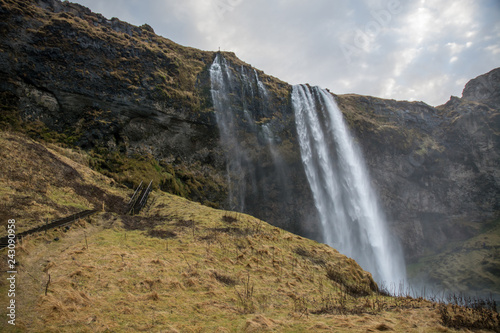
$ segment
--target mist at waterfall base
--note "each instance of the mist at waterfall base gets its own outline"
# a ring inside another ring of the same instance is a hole
[[[361,156],[356,147],[331,94],[323,90],[300,85],[293,87],[292,98],[293,110],[303,166],[312,194],[320,223],[322,241],[355,260],[366,270],[370,272],[379,285],[396,286],[406,278],[403,255],[396,238],[391,237],[373,190]],[[289,200],[293,193],[286,164],[280,156],[273,131],[274,125],[272,121],[263,124],[255,120],[257,116],[272,118],[273,110],[268,109],[269,94],[255,71],[242,66],[236,68],[219,53],[210,68],[211,92],[222,144],[225,148],[228,188],[228,208],[245,212],[249,200],[268,201],[268,185],[258,181],[263,172],[271,172],[276,183],[274,187],[280,187],[280,200]],[[255,161],[249,148],[253,143],[268,153],[273,166],[264,168],[261,161]],[[283,214],[287,214],[284,203]]]

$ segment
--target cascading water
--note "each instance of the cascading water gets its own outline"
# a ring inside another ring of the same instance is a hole
[[[323,241],[347,255],[352,257],[365,269],[371,272],[377,282],[398,283],[405,279],[404,264],[398,242],[390,237],[361,157],[354,144],[331,94],[320,89],[303,86],[294,86],[292,96],[302,160],[322,227]],[[246,207],[251,205],[253,212],[261,211],[260,207],[271,202],[279,203],[272,206],[275,213],[286,218],[288,211],[294,201],[291,195],[293,185],[287,165],[281,157],[278,148],[279,137],[273,133],[272,128],[282,126],[277,122],[265,120],[273,117],[273,112],[268,108],[270,96],[257,72],[244,66],[235,67],[219,53],[210,68],[211,92],[222,146],[225,148],[229,198],[228,207],[240,211],[248,211]]]
[[[267,191],[257,184],[262,173],[260,165],[252,160],[252,150],[261,147],[270,149],[271,141],[266,139],[260,140],[259,138],[270,134],[257,124],[254,118],[267,114],[268,94],[264,84],[260,80],[256,71],[243,66],[234,68],[221,54],[217,54],[210,68],[211,88],[211,93],[222,144],[225,148],[228,183],[229,208],[233,210],[245,211],[249,195],[254,202],[266,200]]]
[[[234,81],[225,59],[217,55],[213,63],[210,68],[211,83],[212,87],[211,92],[212,98],[216,112],[216,118],[222,142],[223,142],[232,158],[228,159],[226,166],[227,170],[226,174],[228,178],[229,207],[234,210],[238,210],[242,211],[244,209],[245,201],[244,197],[246,189],[246,182],[244,179],[244,165],[252,165],[247,162],[247,157],[240,145],[237,136],[237,124],[230,96],[234,88],[232,85]]]
[[[391,237],[386,225],[384,216],[380,209],[361,155],[354,143],[352,137],[344,123],[343,117],[331,94],[317,87],[299,85],[293,87],[292,99],[303,164],[320,218],[323,230],[324,242],[356,260],[363,268],[371,273],[377,282],[397,285],[405,280],[406,276],[404,261],[399,244],[395,238]]]

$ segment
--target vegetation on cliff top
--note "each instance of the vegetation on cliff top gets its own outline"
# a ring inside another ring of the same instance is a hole
[[[213,58],[213,53],[181,46],[165,38],[158,36],[146,26],[136,27],[116,19],[109,20],[77,4],[55,2],[58,7],[55,13],[50,9],[51,5],[45,4],[46,10],[29,0],[15,1],[3,0],[2,7],[7,15],[1,32],[6,35],[19,34],[19,26],[26,26],[26,31],[21,36],[29,46],[26,54],[19,53],[11,55],[16,59],[9,59],[21,66],[34,54],[44,58],[44,62],[25,68],[25,76],[36,82],[53,80],[52,85],[57,87],[61,83],[68,83],[63,89],[67,91],[73,90],[93,95],[97,84],[101,89],[97,93],[104,96],[111,93],[115,95],[135,95],[135,102],[139,103],[154,99],[168,107],[182,107],[198,113],[207,102],[208,96],[202,96],[195,87],[200,73]],[[14,20],[16,12],[21,14],[22,23]],[[68,74],[72,81],[67,82]],[[39,67],[46,67],[46,71]]]
[[[40,6],[31,0],[12,1],[1,0],[1,4],[3,8],[2,17],[4,21],[0,33],[8,39],[13,35],[18,35],[27,45],[27,50],[11,53],[9,59],[13,67],[23,70],[23,76],[33,82],[43,82],[50,86],[70,92],[84,93],[90,96],[99,95],[104,98],[111,94],[128,98],[134,96],[132,102],[139,104],[155,102],[155,106],[162,109],[173,108],[186,110],[193,116],[199,116],[200,112],[211,111],[210,91],[206,88],[208,81],[208,69],[215,56],[215,52],[205,51],[179,45],[166,38],[159,36],[147,25],[137,27],[115,18],[110,20],[79,5],[66,2],[61,3],[55,2],[57,8],[52,8],[50,1]],[[264,84],[280,98],[286,97],[288,85],[261,72]],[[238,65],[249,67],[230,52],[224,52],[225,56]],[[33,56],[43,58],[43,62],[29,66]],[[20,35],[20,27],[26,28]]]
[[[420,106],[418,102],[409,103],[390,100],[384,100],[375,97],[352,94],[336,96],[337,103],[342,111],[349,126],[364,143],[363,147],[370,151],[376,151],[380,149],[389,149],[392,151],[396,151],[401,154],[407,154],[419,146],[418,154],[427,154],[429,150],[442,151],[443,149],[436,141],[431,134],[414,127],[405,126],[400,123],[401,119],[408,116],[402,114],[407,113],[413,117],[420,117],[422,112],[433,112],[428,105]],[[417,110],[411,110],[414,106]]]

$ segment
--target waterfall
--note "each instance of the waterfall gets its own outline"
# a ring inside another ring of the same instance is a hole
[[[254,118],[267,114],[268,94],[264,84],[260,80],[257,72],[241,65],[235,69],[221,54],[217,54],[210,68],[211,92],[221,143],[225,149],[226,161],[226,170],[228,189],[228,205],[230,209],[240,211],[247,211],[247,203],[249,195],[254,202],[266,200],[267,190],[258,185],[259,178],[262,172],[259,164],[251,159],[256,155],[254,150],[262,146],[269,148],[271,141],[263,138],[259,143],[259,138],[269,135],[267,127],[264,131],[256,122]]]
[[[302,161],[321,224],[323,241],[343,253],[353,258],[380,283],[397,284],[405,280],[405,267],[399,244],[391,235],[386,225],[384,215],[379,206],[361,155],[352,139],[332,95],[321,89],[301,85],[293,87],[292,100]],[[217,54],[210,68],[211,92],[221,143],[225,151],[228,191],[228,207],[233,210],[258,214],[274,214],[275,221],[290,219],[290,211],[299,212],[301,208],[295,206],[293,175],[289,171],[289,167],[280,154],[280,137],[277,133],[284,126],[269,107],[270,94],[256,71],[245,66],[236,66],[227,61],[221,54]]]
[[[396,238],[391,236],[386,224],[384,215],[378,204],[377,196],[371,186],[370,179],[360,152],[356,146],[332,95],[317,87],[312,88],[304,85],[293,86],[292,99],[302,159],[308,181],[311,188],[323,231],[324,242],[356,260],[363,268],[371,273],[377,282],[397,285],[405,280],[406,276],[404,261],[400,246]]]
[[[235,89],[234,84],[235,81],[225,59],[217,55],[216,58],[210,68],[211,88],[211,93],[214,106],[216,118],[222,142],[228,151],[227,156],[226,170],[228,189],[229,209],[243,211],[245,204],[246,181],[245,180],[245,165],[251,166],[247,159],[248,159],[238,140],[238,132],[236,115],[233,109],[233,103],[231,99],[231,95]]]

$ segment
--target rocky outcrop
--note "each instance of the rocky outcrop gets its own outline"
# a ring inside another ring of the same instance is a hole
[[[116,19],[110,20],[79,5],[53,0],[0,0],[0,126],[13,128],[22,119],[24,129],[78,146],[90,152],[96,168],[131,186],[137,181],[134,172],[154,178],[155,186],[213,206],[229,207],[226,168],[228,162],[227,147],[221,143],[212,101],[209,69],[217,54],[180,46],[158,35],[147,25],[137,27]],[[500,70],[496,69],[468,82],[461,98],[453,97],[444,105],[434,108],[422,102],[395,101],[356,95],[338,95],[336,99],[361,147],[390,224],[404,246],[406,258],[413,263],[428,254],[439,252],[452,242],[468,239],[498,219],[500,208],[500,86]],[[241,176],[247,184],[245,211],[281,227],[321,240],[313,201],[301,162],[290,98],[291,86],[252,68],[229,53],[222,54],[228,62],[234,75],[232,102],[237,113],[249,112],[251,121],[241,115],[238,125],[241,141],[248,154],[253,176],[243,172]],[[269,95],[265,102],[248,100],[245,94],[245,76],[257,74]],[[272,153],[277,153],[287,166],[286,176],[276,168]],[[263,138],[263,125],[272,135]],[[265,148],[270,139],[276,151]],[[287,188],[283,186],[283,176],[288,178]]]
[[[484,103],[494,108],[498,108],[498,104],[500,101],[500,73],[497,68],[493,70],[470,81],[466,85],[462,93],[462,97],[464,100]]]

